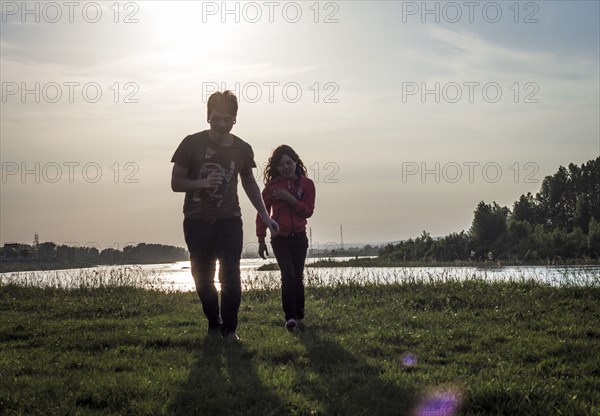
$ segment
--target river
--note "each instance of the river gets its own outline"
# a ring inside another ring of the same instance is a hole
[[[372,283],[383,284],[410,282],[440,282],[448,280],[480,279],[487,281],[510,280],[520,281],[533,280],[556,286],[574,285],[579,286],[600,286],[600,266],[510,266],[488,268],[470,267],[306,267],[305,272],[305,283],[309,286],[317,286],[353,283],[358,284]],[[14,283],[27,286],[44,286],[69,288],[84,287],[93,287],[115,284],[128,284],[167,291],[191,291],[195,289],[191,274],[189,261],[175,263],[125,266],[101,266],[79,269],[4,273],[0,274],[0,284]],[[271,289],[280,287],[278,271],[256,271],[257,267],[267,262],[261,259],[242,259],[241,263],[242,285],[244,290],[259,289]]]

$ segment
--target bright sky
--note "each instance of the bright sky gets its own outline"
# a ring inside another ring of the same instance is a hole
[[[512,206],[522,193],[537,192],[544,177],[571,163],[581,164],[600,155],[599,1],[413,2],[408,1],[258,2],[23,2],[2,0],[1,41],[1,243],[31,242],[36,231],[41,241],[120,248],[129,243],[147,242],[184,246],[182,219],[183,194],[170,191],[171,155],[185,135],[206,129],[206,98],[216,89],[233,89],[241,104],[233,133],[252,144],[259,167],[280,143],[296,148],[317,186],[316,212],[309,221],[314,244],[340,243],[340,224],[344,242],[378,243],[417,237],[424,229],[437,237],[469,228],[478,201]],[[254,242],[254,210],[239,187],[247,243]]]

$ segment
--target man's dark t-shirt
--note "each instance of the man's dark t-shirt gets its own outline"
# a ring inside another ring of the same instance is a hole
[[[185,218],[209,220],[215,220],[241,216],[241,212],[237,192],[238,175],[252,175],[252,168],[256,167],[252,147],[234,134],[232,146],[221,146],[209,138],[208,129],[201,132],[185,137],[170,160],[177,165],[189,169],[189,179],[196,179],[200,177],[206,178],[213,171],[220,171],[223,176],[223,184],[215,190],[206,190],[191,192],[186,192],[183,210]]]

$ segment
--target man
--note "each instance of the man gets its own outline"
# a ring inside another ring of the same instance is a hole
[[[192,273],[204,313],[208,320],[208,333],[223,336],[228,343],[238,342],[239,338],[236,334],[241,296],[240,263],[243,240],[241,214],[237,192],[238,174],[245,192],[267,227],[276,235],[278,231],[278,224],[270,218],[263,202],[260,190],[251,171],[256,166],[251,146],[230,132],[236,121],[238,106],[237,99],[231,91],[213,93],[207,103],[207,119],[210,129],[185,137],[172,157],[173,167],[171,185],[173,192],[185,192],[184,211],[184,237],[190,253]],[[219,298],[214,284],[215,260],[219,260],[219,279],[221,286],[221,306],[219,311]]]

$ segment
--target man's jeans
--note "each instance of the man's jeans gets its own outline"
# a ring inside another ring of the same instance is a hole
[[[305,298],[304,291],[303,275],[304,267],[308,246],[308,240],[305,232],[293,234],[287,237],[283,236],[276,236],[271,239],[271,244],[281,272],[282,290],[282,304],[286,321],[290,319],[304,319]]]
[[[219,279],[221,286],[221,307],[222,329],[223,333],[236,331],[238,320],[238,314],[241,298],[240,263],[243,241],[242,220],[238,216],[215,221],[208,221],[192,219],[184,219],[184,237],[190,253],[191,269],[198,295],[201,301],[204,313],[208,319],[210,328],[216,328],[220,325],[219,312],[219,298],[214,282],[216,260],[219,260]]]

